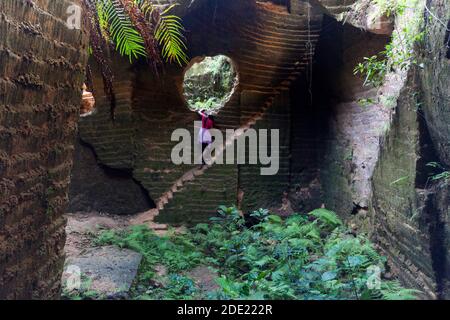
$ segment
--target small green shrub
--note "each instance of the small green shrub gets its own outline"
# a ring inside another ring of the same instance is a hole
[[[418,0],[376,0],[374,1],[378,6],[379,10],[378,15],[381,16],[385,15],[396,19],[397,24],[390,42],[386,45],[384,50],[377,55],[369,57],[364,57],[363,61],[357,64],[354,70],[354,75],[361,75],[365,78],[364,82],[364,86],[371,86],[378,87],[382,85],[387,74],[392,71],[407,70],[411,64],[417,63],[414,52],[414,46],[424,40],[425,33],[422,29],[423,21],[423,14]]]
[[[113,244],[123,248],[127,248],[143,254],[144,262],[144,280],[148,280],[153,278],[154,274],[152,267],[162,262],[167,267],[169,272],[177,273],[183,270],[190,269],[196,266],[201,260],[202,254],[196,250],[196,245],[187,237],[182,236],[160,237],[155,234],[145,226],[136,226],[127,231],[104,231],[96,240],[96,245],[104,245]]]
[[[363,85],[366,86],[372,85],[373,86],[378,87],[382,85],[386,74],[387,74],[388,68],[385,56],[386,52],[384,51],[379,55],[383,55],[382,59],[377,55],[370,57],[364,57],[364,61],[357,64],[354,70],[355,75],[361,74],[365,77]]]
[[[432,168],[436,170],[438,172],[433,174],[430,177],[431,181],[440,181],[449,182],[450,180],[450,171],[446,170],[440,163],[436,162],[429,162],[431,163],[427,163],[427,166]]]

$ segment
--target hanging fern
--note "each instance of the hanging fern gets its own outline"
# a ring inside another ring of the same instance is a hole
[[[184,30],[181,18],[175,15],[171,14],[172,9],[178,4],[174,4],[163,10],[158,6],[154,5],[152,0],[93,0],[96,4],[96,13],[102,33],[106,40],[111,40],[120,54],[129,58],[131,63],[132,59],[147,58],[154,64],[160,64],[160,55],[168,62],[172,63],[175,62],[181,65],[188,63],[187,48],[183,34]],[[159,52],[158,44],[161,48],[161,52]]]
[[[129,17],[125,12],[125,10],[119,0],[98,0],[98,7],[102,8],[99,15],[100,25],[108,25],[108,30],[111,38],[115,44],[117,51],[122,55],[129,57],[131,63],[132,59],[137,59],[141,57],[147,57],[146,49],[144,44],[144,40],[140,33],[136,29],[133,25]]]
[[[96,14],[97,10],[97,3],[91,0],[84,0],[83,5],[86,12],[85,19],[85,24],[88,28],[90,33],[90,42],[89,51],[93,56],[100,68],[104,86],[104,93],[110,99],[111,115],[112,119],[114,120],[116,101],[113,84],[114,75],[106,59],[104,52],[104,48],[106,45],[105,38],[102,33],[104,26],[99,20],[99,15]],[[92,81],[88,80],[91,76],[88,71],[87,78],[87,82],[92,85]],[[103,16],[103,10],[102,12],[102,18]]]
[[[180,65],[188,63],[188,57],[185,51],[187,47],[182,37],[182,33],[184,29],[181,23],[181,19],[177,16],[173,15],[167,15],[163,14],[161,17],[160,23],[157,28],[156,37],[162,47],[162,53],[165,58],[170,62],[176,61]]]
[[[116,49],[121,55],[129,58],[130,63],[135,59],[146,58],[157,74],[162,63],[161,56],[169,63],[177,62],[180,66],[188,62],[187,47],[185,43],[184,30],[180,17],[170,14],[175,5],[170,6],[163,10],[161,6],[154,5],[152,0],[83,0],[83,5],[86,12],[85,19],[85,25],[89,27],[90,37],[90,51],[100,67],[104,83],[104,90],[111,102],[111,116],[114,121],[115,99],[115,93],[112,85],[114,76],[110,67],[107,62],[105,51],[108,43],[113,43]]]
[[[148,0],[135,0],[135,2],[141,9],[150,23],[155,25],[155,38],[160,46],[162,51],[161,54],[166,61],[172,63],[176,62],[181,66],[188,63],[188,57],[186,53],[187,47],[185,42],[185,38],[183,34],[185,30],[182,24],[181,18],[170,13],[177,4],[174,4],[163,10],[161,10],[150,1]]]
[[[174,7],[179,4],[173,4],[159,14],[159,20],[156,29],[155,37],[162,48],[162,55],[169,63],[177,62],[180,66],[188,63],[188,57],[185,51],[187,47],[185,43],[185,39],[183,35],[184,29],[181,18],[170,13]],[[144,0],[143,8],[147,15],[150,11],[150,16],[153,16],[154,6],[145,1]]]

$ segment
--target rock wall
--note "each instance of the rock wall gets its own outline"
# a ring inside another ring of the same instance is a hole
[[[113,169],[101,166],[98,162],[95,154],[91,148],[78,139],[75,146],[74,166],[72,172],[69,193],[70,202],[66,212],[74,213],[79,212],[101,212],[120,215],[128,215],[143,212],[155,207],[153,201],[149,198],[148,194],[142,186],[133,179],[131,172],[125,170]]]
[[[433,262],[434,274],[436,282],[436,291],[439,298],[444,299],[450,299],[450,221],[449,217],[450,209],[450,184],[446,181],[440,181],[432,186],[427,194],[428,195],[426,204],[430,219],[429,230],[431,236],[430,243],[430,249],[433,256]]]
[[[324,20],[324,26],[316,51],[316,62],[312,71],[313,86],[307,90],[299,90],[298,95],[303,96],[307,95],[311,101],[299,98],[295,105],[302,111],[292,112],[293,133],[290,202],[294,210],[306,210],[318,205],[317,199],[321,199],[325,206],[338,212],[356,231],[370,233],[381,250],[389,257],[390,271],[401,279],[405,285],[421,290],[425,298],[445,298],[449,296],[449,188],[448,181],[433,182],[429,177],[433,170],[426,164],[430,162],[439,162],[448,170],[448,97],[448,68],[450,64],[446,55],[446,24],[449,18],[448,4],[434,2],[429,4],[428,21],[425,31],[425,40],[415,55],[419,57],[420,64],[414,65],[407,75],[404,71],[388,75],[385,84],[378,90],[363,87],[361,80],[353,76],[353,67],[364,58],[382,51],[389,38],[384,32],[390,30],[385,23],[378,24],[381,29],[364,32],[348,26],[340,26],[336,22]],[[367,16],[359,12],[359,22],[349,14],[348,22],[367,26]],[[307,81],[298,86],[307,87]]]
[[[429,176],[436,173],[426,165],[430,162],[437,162],[447,166],[448,148],[448,125],[450,118],[448,111],[448,66],[444,42],[446,29],[445,22],[448,17],[448,4],[441,1],[429,3],[425,11],[427,18],[424,30],[425,39],[416,49],[415,54],[420,62],[413,65],[409,71],[406,82],[396,102],[391,125],[383,141],[379,160],[375,170],[372,182],[373,193],[371,210],[373,217],[373,225],[374,239],[388,257],[393,272],[408,286],[417,288],[428,298],[449,298],[449,219],[450,201],[448,180],[433,181]]]
[[[449,41],[450,5],[449,1],[440,0],[436,1],[429,1],[428,5],[429,11],[426,11],[427,27],[427,31],[423,49],[422,61],[424,66],[424,70],[421,74],[422,90],[424,94],[423,109],[426,120],[435,146],[441,161],[448,167],[450,167],[450,121],[450,110],[449,106],[450,102],[450,59],[448,55],[449,49]]]
[[[290,199],[294,210],[310,210],[322,204],[334,210],[349,221],[356,220],[358,227],[368,231],[370,227],[370,220],[367,213],[371,198],[371,180],[380,149],[380,139],[385,133],[384,129],[389,125],[391,110],[378,101],[376,88],[363,86],[363,79],[353,74],[354,67],[367,56],[371,56],[382,51],[389,39],[387,36],[368,33],[348,25],[343,25],[332,18],[325,18],[321,35],[318,44],[311,77],[301,82],[295,92],[296,105],[293,106],[292,160],[291,188]]]
[[[418,177],[422,168],[419,157],[423,156],[421,148],[421,134],[423,134],[420,121],[420,115],[417,111],[417,101],[414,95],[417,90],[416,74],[411,70],[409,83],[403,90],[399,99],[391,128],[383,143],[383,147],[373,179],[373,207],[375,219],[375,239],[390,260],[390,264],[394,273],[399,275],[408,286],[416,287],[430,297],[436,297],[436,283],[434,274],[432,254],[430,246],[430,216],[431,212],[427,212],[426,204],[427,192],[424,186],[420,185]]]
[[[73,154],[73,145],[81,100],[81,89],[87,53],[86,35],[79,30],[68,30],[66,23],[68,6],[79,1],[51,0],[24,1],[20,0],[1,0],[0,5],[0,299],[32,299],[54,298],[59,296],[61,275],[64,259],[63,250],[65,239],[65,221],[62,215],[68,202],[67,193]]]

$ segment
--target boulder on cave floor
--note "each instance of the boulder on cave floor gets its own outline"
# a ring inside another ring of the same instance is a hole
[[[142,255],[131,250],[125,249],[121,249],[115,246],[107,246],[103,247],[95,247],[89,248],[79,255],[75,256],[71,256],[67,258],[62,280],[63,280],[64,291],[73,294],[73,291],[91,292],[97,296],[113,299],[124,297],[126,298],[129,291],[137,274],[140,263],[142,259]],[[80,285],[75,284],[80,279]]]
[[[100,247],[96,246],[93,240],[103,230],[122,230],[128,228],[128,222],[126,218],[119,216],[90,212],[92,213],[80,213],[66,214],[67,222],[66,232],[67,238],[65,247],[66,259],[62,280],[64,295],[71,299],[79,296],[85,298],[91,297],[96,298],[107,298],[111,299],[126,298],[138,271],[139,266],[142,259],[142,255],[131,250],[119,248],[115,246],[106,246]]]

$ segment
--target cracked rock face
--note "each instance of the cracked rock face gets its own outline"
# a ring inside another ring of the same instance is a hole
[[[424,93],[424,102],[423,109],[431,136],[440,158],[440,161],[448,167],[450,167],[450,110],[449,106],[450,102],[450,60],[447,56],[448,52],[445,22],[450,23],[450,2],[443,0],[433,2],[430,9],[440,21],[435,18],[430,18],[427,28],[429,30],[424,41],[425,45],[425,54],[422,62],[424,68],[421,74],[422,86],[422,90]]]
[[[368,9],[367,13],[366,30],[373,33],[377,34],[388,35],[392,34],[394,27],[393,19],[388,17],[384,14],[385,15],[379,15],[379,7],[375,5],[371,4]]]
[[[67,8],[74,4],[80,4],[79,0],[44,1],[0,0],[0,45],[2,53],[0,57],[0,93],[2,138],[0,144],[0,255],[0,299],[44,299],[57,298],[60,293],[60,281],[64,257],[63,250],[65,238],[64,229],[65,221],[62,215],[66,206],[69,175],[72,165],[72,148],[76,130],[80,92],[85,71],[84,67],[87,61],[87,34],[80,30],[66,28]]]

